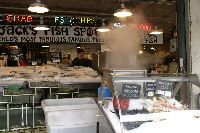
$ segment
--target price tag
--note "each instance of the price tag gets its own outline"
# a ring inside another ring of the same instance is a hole
[[[164,95],[169,97],[173,96],[172,95],[171,91],[165,91]]]
[[[164,95],[164,91],[158,90],[157,89],[156,94],[159,94]]]
[[[155,94],[156,87],[156,83],[154,82],[147,82],[146,85],[146,95],[149,96],[154,96]]]
[[[151,91],[147,93],[147,96],[154,96],[155,94],[155,93]]]

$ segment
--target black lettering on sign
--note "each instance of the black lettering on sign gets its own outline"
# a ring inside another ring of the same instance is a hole
[[[0,35],[4,35],[5,33],[5,27],[7,26],[0,26]]]
[[[74,30],[74,35],[79,36],[80,36],[79,28],[77,26]]]
[[[12,27],[8,27],[7,30],[7,34],[10,35],[14,35],[14,26],[10,26]]]
[[[69,35],[68,28],[69,27],[62,27],[61,30],[61,34],[63,35]],[[65,33],[66,34],[64,34],[64,33]]]
[[[86,28],[82,27],[80,28],[81,34],[79,35],[83,36],[83,33],[86,32]]]
[[[22,30],[23,31],[21,26],[19,26],[15,29],[15,33],[18,35],[22,35],[23,34]]]
[[[173,82],[165,80],[156,80],[156,90],[167,91],[172,91],[173,89]]]
[[[154,44],[158,42],[157,36],[154,34],[148,34],[148,35],[145,39],[146,43],[150,43]]]
[[[126,98],[135,99],[139,99],[140,97],[140,95],[141,85],[133,84],[123,84],[122,89],[122,97]]]

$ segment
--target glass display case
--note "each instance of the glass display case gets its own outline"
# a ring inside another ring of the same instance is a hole
[[[183,131],[184,132],[190,129],[197,128],[197,123],[200,122],[200,110],[190,110],[187,105],[181,103],[175,98],[178,92],[184,86],[182,86],[184,82],[197,85],[199,88],[199,81],[197,75],[193,74],[174,74],[166,73],[150,74],[143,70],[109,70],[104,73],[104,81],[102,85],[101,93],[99,98],[99,102],[101,111],[101,116],[99,122],[99,129],[100,133],[136,133],[151,132],[157,133],[165,130],[169,132],[173,130],[177,126],[177,132]],[[107,85],[112,91],[112,96],[108,98],[109,97],[102,97],[103,89]],[[173,123],[177,123],[175,127]],[[184,127],[183,125],[188,125]]]

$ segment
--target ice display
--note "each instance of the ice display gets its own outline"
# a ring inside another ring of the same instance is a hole
[[[161,96],[157,97],[155,97],[151,99],[141,98],[143,99],[127,99],[129,100],[120,98],[118,102],[121,105],[118,107],[115,96],[108,104],[108,108],[103,108],[105,112],[112,124],[116,132],[117,133],[141,133],[145,132],[152,133],[166,133],[174,131],[178,132],[185,133],[192,129],[196,129],[197,130],[193,133],[198,132],[197,128],[197,124],[200,123],[200,110],[189,110],[186,105],[184,105],[179,102],[173,98]],[[120,108],[121,112],[116,108],[116,107]],[[181,125],[185,125],[184,127]],[[125,105],[126,109],[124,107]]]
[[[1,70],[0,77],[0,84],[5,85],[19,84],[23,84],[25,80],[26,81],[36,82],[43,81],[57,81],[61,83],[73,82],[77,83],[78,82],[82,83],[83,82],[101,82],[101,78],[97,75],[99,74],[91,68],[82,67],[78,68],[70,67],[62,68],[51,66],[26,66],[22,67],[0,67],[0,72]]]

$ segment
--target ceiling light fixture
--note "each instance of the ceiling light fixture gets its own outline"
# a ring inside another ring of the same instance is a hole
[[[48,26],[43,24],[44,20],[43,22],[43,17],[40,17],[40,25],[35,25],[37,26],[33,29],[36,30],[49,30]]]
[[[152,30],[151,31],[149,34],[162,34],[163,32],[163,30],[161,29],[157,29],[157,26],[154,26],[156,27]]]
[[[150,34],[160,34],[164,33],[160,30],[155,30],[149,33]]]
[[[114,12],[114,16],[119,17],[127,17],[132,15],[132,14],[129,9],[125,9],[124,3],[121,3],[121,9],[117,9],[116,12],[115,14]]]
[[[41,0],[36,0],[36,3],[30,4],[29,8],[28,9],[29,11],[39,13],[44,13],[49,11],[49,10],[45,4],[41,4]]]
[[[50,46],[44,45],[41,47],[48,47]]]
[[[109,28],[105,26],[105,22],[103,20],[102,25],[103,26],[99,28],[95,31],[102,32],[107,32],[111,30]]]

